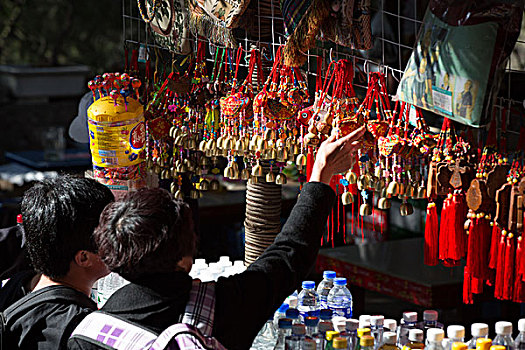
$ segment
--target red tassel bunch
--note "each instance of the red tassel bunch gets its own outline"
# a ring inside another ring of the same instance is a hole
[[[439,254],[438,243],[439,229],[437,209],[435,203],[429,201],[427,208],[427,214],[425,228],[424,253],[424,263],[429,266],[436,266],[438,263],[438,252]]]
[[[465,195],[461,192],[457,191],[453,194],[449,194],[444,201],[443,209],[441,215],[441,222],[439,234],[439,259],[443,261],[443,265],[448,266],[455,266],[459,265],[461,259],[465,256],[467,249],[467,239],[463,227],[468,208],[465,199]]]

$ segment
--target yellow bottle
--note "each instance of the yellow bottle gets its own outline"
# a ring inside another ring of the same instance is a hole
[[[409,342],[405,345],[403,346],[403,350],[420,349],[424,349],[425,345],[424,347],[423,338],[424,338],[423,331],[419,329],[410,329],[408,338]]]
[[[385,332],[383,335],[383,345],[382,345],[377,349],[380,350],[399,350],[399,347],[396,346],[397,340],[397,334],[394,332]]]

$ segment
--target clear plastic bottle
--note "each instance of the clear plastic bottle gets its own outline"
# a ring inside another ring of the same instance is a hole
[[[515,340],[515,350],[525,350],[525,319],[520,319],[518,322],[518,329],[519,333]]]
[[[301,322],[299,312],[300,311],[294,308],[288,308],[285,312],[286,318],[288,318],[292,320],[292,325],[295,324],[300,324]]]
[[[317,293],[315,290],[315,282],[311,281],[302,281],[302,289],[298,296],[298,309],[300,313],[302,319],[308,316],[319,316],[319,298]]]
[[[426,332],[429,329],[434,328],[438,328],[442,329],[444,328],[443,324],[439,323],[438,320],[438,312],[435,310],[425,310],[423,313],[423,320],[420,326],[421,329]]]
[[[389,331],[383,333],[383,344],[377,349],[382,350],[399,350],[399,349],[396,344],[397,342],[397,336],[395,332],[387,332]]]
[[[315,340],[307,337],[304,340],[303,338],[303,342],[301,345],[301,349],[304,350],[317,350],[317,348]]]
[[[301,344],[306,334],[306,329],[305,325],[298,323],[294,324],[292,324],[292,334],[286,337],[285,338],[285,349],[295,350],[296,349],[300,350]]]
[[[483,323],[473,323],[471,326],[471,330],[472,338],[467,343],[468,349],[476,349],[477,343],[477,339],[483,338],[487,338],[488,337],[489,327],[487,324]]]
[[[438,328],[431,328],[427,330],[427,335],[426,344],[425,350],[444,350],[442,343],[444,338],[444,332],[442,329]]]
[[[265,324],[258,334],[253,343],[251,349],[254,350],[260,350],[272,348],[276,344],[277,338],[277,332],[275,329],[273,322],[273,315]]]
[[[329,293],[333,286],[333,282],[336,277],[336,273],[333,271],[324,271],[323,274],[323,279],[319,284],[317,288],[317,293],[319,296],[319,304],[321,309],[323,308],[327,308],[327,298]]]
[[[274,326],[277,330],[278,326],[278,323],[279,319],[284,318],[286,318],[286,310],[288,310],[289,306],[290,305],[286,304],[283,303],[278,309],[275,313],[274,318]]]
[[[387,331],[398,333],[397,332],[397,321],[393,319],[385,319],[384,321],[384,325],[383,325],[385,333]],[[396,338],[397,340],[397,336],[396,334]]]
[[[370,328],[364,327],[366,328],[358,328],[357,330],[357,334],[358,340],[355,350],[360,350],[361,348],[361,338],[364,336],[371,336],[371,332]],[[373,340],[373,337],[372,338]]]
[[[317,334],[318,330],[319,318],[314,316],[309,316],[305,318],[306,334],[307,336],[312,337],[316,332]]]
[[[444,348],[446,349],[444,350],[451,350],[454,343],[457,342],[463,343],[464,342],[465,334],[465,329],[463,326],[457,325],[451,325],[447,327],[448,346]]]
[[[496,336],[493,341],[493,345],[501,345],[506,347],[506,350],[514,350],[514,341],[511,337],[512,333],[512,323],[504,321],[500,321],[496,323],[495,328],[496,332]]]
[[[476,350],[490,350],[490,349],[492,345],[492,340],[488,338],[479,338],[476,343]]]
[[[419,349],[424,349],[425,345],[424,344],[424,334],[422,330],[417,328],[414,328],[409,330],[408,341],[409,342],[405,344],[402,349],[404,350]]]
[[[326,333],[334,330],[331,321],[324,320],[319,322],[318,327],[318,332],[313,335],[311,338],[315,340],[317,349],[325,349],[326,341]]]
[[[371,329],[371,333],[374,338],[374,343],[375,349],[379,348],[383,343],[383,335],[384,329],[383,331],[384,316],[378,315],[374,316],[371,316],[370,319]]]
[[[360,339],[360,349],[363,350],[373,350],[374,348],[374,338],[370,335],[363,335]]]
[[[346,278],[334,278],[334,287],[331,289],[327,299],[328,307],[333,311],[334,315],[341,316],[348,318],[352,317],[352,307],[353,305],[352,296],[350,292],[346,286],[347,282]]]
[[[408,336],[411,329],[415,329],[417,326],[417,312],[404,312],[403,317],[398,328],[397,334],[398,342],[397,346],[401,348],[409,342]]]
[[[370,319],[371,315],[366,315],[360,315],[359,318],[359,328],[370,328]]]
[[[274,350],[285,350],[285,338],[291,334],[292,322],[290,319],[285,318],[281,318],[278,322],[278,334],[277,341],[274,347]]]
[[[357,330],[359,325],[359,321],[355,319],[347,319],[346,322],[346,332],[348,347],[349,350],[353,350],[358,345],[358,341]]]

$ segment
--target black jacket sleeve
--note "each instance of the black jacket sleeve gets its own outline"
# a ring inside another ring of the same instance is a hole
[[[319,250],[321,237],[326,228],[327,219],[335,198],[335,193],[328,185],[321,183],[307,183],[303,188],[298,200],[281,232],[276,238],[273,244],[243,273],[227,278],[220,278],[216,287],[216,298],[215,317],[213,334],[227,349],[249,349],[253,340],[265,322],[270,318],[286,297],[294,291],[313,268]]]

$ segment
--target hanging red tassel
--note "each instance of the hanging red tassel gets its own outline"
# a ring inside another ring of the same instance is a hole
[[[441,223],[439,233],[439,244],[438,248],[439,254],[439,259],[444,262],[445,262],[448,257],[448,239],[450,228],[449,229],[450,215],[450,205],[452,196],[450,193],[443,203],[443,207],[441,213]]]
[[[471,275],[469,271],[468,266],[465,266],[464,271],[463,292],[463,303],[466,304],[473,304],[473,300],[472,285]]]
[[[521,270],[521,265],[522,267],[524,257],[523,253],[525,251],[522,246],[522,236],[517,238],[517,244],[515,260],[515,273],[514,290],[513,301],[519,303],[525,302],[525,283],[523,280],[523,274]]]
[[[479,253],[480,231],[480,219],[476,217],[476,214],[472,214],[469,228],[468,243],[468,252],[466,265],[468,268],[472,276],[479,277],[480,264]]]
[[[489,258],[491,243],[491,238],[492,228],[488,217],[481,219],[481,242],[479,243],[480,253],[479,257],[481,270],[480,271],[480,275],[475,277],[485,280],[490,280],[492,277],[492,272],[489,268]]]
[[[498,225],[494,221],[493,223],[491,241],[489,265],[489,268],[495,270],[497,269],[498,261],[498,253],[499,245],[501,238],[501,230]]]
[[[502,230],[498,247],[497,261],[498,260],[496,271],[495,288],[495,298],[499,299],[503,299],[504,277],[505,270],[504,266],[505,262],[506,242],[506,231]]]
[[[491,235],[491,228],[488,220],[480,214],[476,214],[479,216],[472,218],[468,238],[468,250],[467,263],[470,263],[472,276],[475,278],[483,280],[488,280],[492,277],[488,267],[489,263],[489,254]]]
[[[466,237],[464,226],[464,222],[467,214],[468,208],[466,204],[465,195],[462,193],[454,193],[452,200],[452,204],[453,208],[449,219],[453,221],[448,224],[453,227],[449,237],[451,239],[449,242],[449,258],[454,261],[453,265],[464,257],[467,250]]]
[[[438,258],[439,248],[438,244],[439,236],[439,229],[437,209],[435,203],[429,202],[427,208],[427,214],[425,227],[424,260],[425,265],[434,266],[438,264]]]
[[[512,300],[513,295],[515,264],[515,257],[516,249],[514,236],[511,232],[507,237],[506,242],[505,253],[504,276],[503,294],[502,295],[503,299],[508,300]]]

